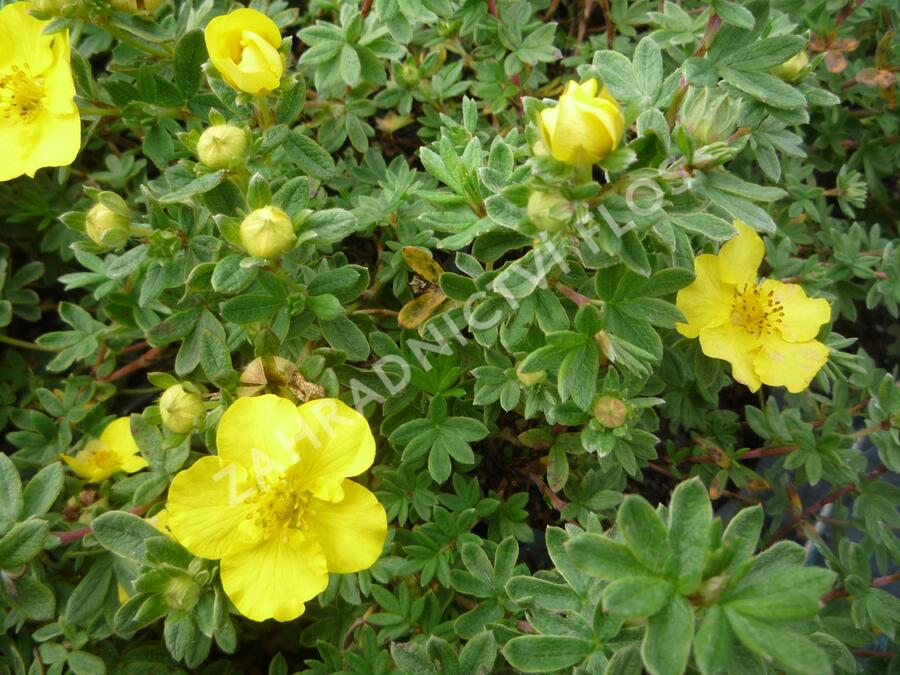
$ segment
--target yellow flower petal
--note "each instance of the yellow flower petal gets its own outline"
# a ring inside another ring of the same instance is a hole
[[[762,240],[754,230],[739,220],[734,220],[734,226],[738,231],[738,235],[727,242],[722,246],[718,255],[721,276],[723,280],[734,285],[755,284],[759,267],[765,254],[765,246]]]
[[[213,559],[221,558],[234,545],[251,543],[260,537],[259,529],[246,517],[253,512],[253,507],[245,501],[247,497],[256,493],[247,470],[238,463],[224,461],[219,457],[202,457],[189,468],[178,473],[170,486],[166,509],[168,513],[168,525],[176,539],[196,556]]]
[[[117,471],[117,467],[111,467],[103,470],[90,460],[92,453],[89,449],[79,451],[75,456],[61,454],[60,457],[73,471],[78,476],[92,482],[99,482],[110,476]]]
[[[689,285],[678,292],[676,298],[676,306],[687,318],[687,323],[677,322],[676,328],[684,337],[697,338],[703,328],[721,325],[729,319],[731,312],[731,304],[733,296],[733,286],[724,282],[721,276],[717,257],[710,254],[701,254],[695,258],[695,280]]]
[[[126,473],[133,473],[149,466],[148,462],[142,457],[138,455],[134,455],[125,457],[120,460],[120,469]]]
[[[762,347],[753,360],[755,370],[763,383],[773,386],[785,386],[792,393],[798,393],[808,388],[811,381],[828,360],[829,350],[824,344],[815,340],[804,342],[788,342],[776,335],[767,335],[762,338]]]
[[[304,612],[306,602],[315,597],[327,587],[328,575],[325,556],[318,544],[303,537],[296,529],[275,533],[267,540],[245,549],[229,551],[221,561],[220,572],[224,590],[242,615],[256,621],[273,618],[279,621],[288,621],[296,618]]]
[[[381,555],[387,532],[386,512],[373,493],[355,481],[345,480],[342,485],[344,499],[334,504],[316,499],[310,507],[313,511],[305,521],[308,536],[317,541],[325,553],[329,572],[336,573],[352,573],[369,568]]]
[[[814,339],[819,331],[821,326],[829,321],[831,317],[831,307],[827,300],[820,298],[809,298],[802,287],[797,284],[786,284],[776,280],[768,279],[762,283],[761,288],[764,294],[773,293],[772,299],[781,304],[784,311],[780,325],[780,331],[782,338],[789,342],[805,342]]]
[[[233,462],[241,465],[257,477],[264,477],[274,473],[280,474],[298,461],[299,457],[295,449],[303,428],[303,421],[295,405],[286,399],[270,394],[260,396],[240,398],[231,405],[222,416],[218,426],[216,438],[218,456],[226,463]]]
[[[121,417],[108,424],[101,434],[100,439],[106,449],[115,453],[118,458],[125,458],[136,454],[140,451],[132,435],[130,427],[130,419],[127,417]]]
[[[316,497],[329,501],[339,501],[343,495],[341,487],[343,479],[360,474],[371,466],[375,456],[375,442],[367,421],[363,416],[339,400],[327,398],[314,400],[303,404],[298,409],[303,421],[303,430],[297,447],[301,457],[297,474],[298,478]]]
[[[753,392],[757,391],[761,385],[761,381],[754,366],[754,355],[759,349],[760,345],[759,338],[751,335],[741,329],[734,326],[729,322],[720,326],[704,328],[700,331],[699,336],[702,351],[707,356],[728,361],[732,367],[732,375],[733,379],[745,385]]]
[[[592,79],[580,84],[570,80],[555,107],[541,110],[539,121],[546,145],[555,159],[571,165],[595,163],[613,151],[618,145],[624,131],[624,119],[617,103],[605,90],[598,96],[598,82]]]
[[[29,2],[14,2],[0,9],[0,44],[3,48],[0,58],[0,73],[10,65],[16,63],[27,63],[33,73],[40,73],[51,63],[52,55],[48,47],[52,39],[41,33],[48,22],[42,21],[28,14]]]

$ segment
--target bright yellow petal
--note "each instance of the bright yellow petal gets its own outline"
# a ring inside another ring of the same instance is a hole
[[[178,473],[170,486],[166,508],[168,513],[168,525],[176,539],[196,556],[212,559],[221,558],[233,545],[252,542],[260,537],[259,530],[249,518],[255,508],[245,500],[256,493],[247,470],[239,464],[225,462],[219,457],[208,456],[200,459],[189,468]]]
[[[754,358],[754,367],[763,383],[773,386],[785,386],[792,393],[798,393],[808,388],[811,381],[828,360],[829,350],[824,344],[815,340],[804,342],[788,342],[775,335],[767,335],[762,338],[762,348]]]
[[[298,409],[304,423],[297,448],[301,458],[297,468],[299,481],[316,496],[327,501],[339,501],[343,495],[341,487],[343,479],[360,474],[371,466],[375,456],[375,442],[367,421],[361,414],[337,399],[326,398],[314,400],[303,404]]]
[[[345,480],[342,485],[344,497],[340,502],[334,503],[316,500],[310,505],[311,512],[304,520],[304,525],[308,526],[307,535],[317,541],[325,553],[329,572],[336,573],[352,573],[369,568],[381,554],[387,532],[387,523],[385,510],[372,492],[353,481]]]
[[[68,31],[62,31],[52,35],[52,61],[41,75],[44,89],[44,97],[41,103],[44,108],[55,115],[68,115],[77,114],[77,108],[74,102],[76,92],[70,64],[70,48]]]
[[[0,182],[4,182],[24,175],[28,168],[26,160],[25,147],[21,138],[21,125],[5,123],[0,117],[0,148],[5,149],[0,159]],[[4,38],[0,33],[0,44]]]
[[[75,456],[61,454],[60,457],[73,471],[77,475],[92,482],[98,482],[104,478],[114,473],[115,469],[109,470],[105,477],[103,473],[95,463],[89,461],[91,454],[90,450],[83,450],[78,452]],[[100,476],[99,480],[94,477]]]
[[[576,84],[560,98],[557,107],[556,124],[552,133],[550,151],[557,160],[569,164],[594,164],[613,147],[613,141],[605,126],[593,112],[586,112],[584,108],[578,101],[578,94],[580,90]]]
[[[753,392],[757,391],[761,384],[760,378],[754,367],[754,357],[760,347],[760,339],[734,326],[729,322],[717,327],[704,328],[700,331],[699,336],[702,351],[707,356],[728,361],[732,367],[732,375],[733,379],[745,385]]]
[[[739,234],[727,242],[722,246],[718,255],[721,276],[723,280],[737,286],[741,286],[746,283],[755,285],[758,270],[765,253],[765,246],[762,240],[754,230],[739,220],[735,220],[734,225]]]
[[[67,115],[56,115],[43,109],[33,120],[24,126],[20,132],[22,159],[26,174],[32,178],[39,169],[47,167],[68,166],[75,160],[80,149],[81,138],[80,133],[80,119],[77,112]]]
[[[676,323],[676,330],[686,337],[696,338],[702,329],[722,325],[730,318],[733,295],[733,286],[724,282],[721,276],[717,257],[710,254],[701,254],[695,258],[695,280],[688,286],[678,291],[676,298],[676,306],[687,318],[687,323]]]
[[[296,444],[302,435],[303,421],[294,404],[285,398],[268,394],[260,396],[239,398],[223,414],[218,426],[216,438],[218,456],[226,463],[233,462],[241,465],[259,479],[273,474],[281,474],[299,460],[295,450]]]
[[[148,462],[142,457],[138,455],[132,455],[121,459],[119,466],[121,471],[128,473],[133,473],[142,470],[148,466]]]
[[[11,65],[27,64],[33,74],[41,73],[49,64],[52,58],[51,52],[48,48],[52,38],[41,34],[48,22],[37,19],[27,13],[31,3],[23,2],[13,2],[0,10],[0,72],[4,71]]]
[[[123,459],[137,454],[139,450],[130,430],[130,419],[127,417],[121,417],[108,424],[100,436],[100,440],[107,450],[114,452],[118,457]]]
[[[787,342],[805,342],[814,339],[819,331],[821,326],[829,321],[831,317],[831,310],[829,302],[822,298],[809,298],[802,287],[797,284],[786,284],[776,280],[768,279],[761,284],[761,289],[764,294],[772,293],[772,299],[781,304],[783,311],[782,320],[779,325],[781,335]]]
[[[208,53],[213,64],[231,86],[251,94],[272,90],[278,86],[283,70],[283,62],[277,50],[281,43],[281,34],[276,24],[267,16],[255,10],[242,8],[210,21],[204,32]]]
[[[325,557],[317,543],[303,537],[297,530],[285,530],[256,545],[239,550],[229,551],[221,561],[220,572],[224,590],[242,615],[257,622],[272,618],[282,622],[298,618],[304,611],[306,602],[315,597],[328,586],[328,574]]]

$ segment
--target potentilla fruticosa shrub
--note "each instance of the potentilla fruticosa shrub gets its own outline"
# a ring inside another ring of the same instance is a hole
[[[223,0],[0,0],[0,421],[5,437],[0,461],[0,673],[99,675],[105,673],[593,673],[635,675],[897,672],[900,441],[898,197],[897,4],[886,0],[599,0],[388,0],[230,3]]]

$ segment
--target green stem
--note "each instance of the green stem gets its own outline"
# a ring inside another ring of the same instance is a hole
[[[578,164],[574,166],[574,176],[576,185],[587,183],[592,181],[593,173],[592,175],[593,165],[589,164]]]
[[[120,117],[122,113],[120,109],[116,108],[107,108],[92,106],[86,106],[82,107],[79,107],[79,113],[82,117],[87,116],[112,117]]]
[[[46,352],[55,352],[58,350],[55,349],[27,341],[21,340],[0,334],[0,343],[24,349]]]
[[[270,127],[270,111],[267,96],[265,93],[255,98],[258,112],[258,118],[260,127],[264,129]]]
[[[105,30],[122,42],[139,50],[147,53],[153,56],[161,58],[169,56],[168,51],[138,39],[126,31],[113,24],[109,23],[104,26]]]

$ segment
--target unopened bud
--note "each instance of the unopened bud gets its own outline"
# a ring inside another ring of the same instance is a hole
[[[216,170],[232,168],[238,164],[245,158],[248,147],[248,140],[246,130],[225,123],[207,128],[201,135],[197,144],[197,153],[201,163],[210,168]]]
[[[173,432],[183,434],[191,432],[206,414],[202,399],[198,394],[189,392],[180,383],[167,388],[160,398],[159,407],[163,424]]]
[[[135,14],[153,14],[158,8],[164,4],[168,0],[109,0],[111,7],[115,10]]]
[[[794,82],[800,79],[808,73],[809,59],[807,52],[803,50],[787,61],[773,69],[772,74],[781,79],[788,82]]]
[[[516,365],[516,374],[517,378],[522,385],[529,387],[536,385],[546,379],[546,371],[542,370],[535,372],[523,372],[522,367],[522,362]]]
[[[200,588],[194,580],[186,576],[179,575],[173,577],[169,580],[165,590],[163,596],[168,606],[174,609],[189,610],[195,606],[199,598],[200,592]]]
[[[716,94],[708,87],[690,89],[681,107],[679,116],[682,123],[697,142],[701,145],[706,145],[720,141],[728,137],[734,129],[738,112],[738,104],[725,93]]]
[[[271,259],[276,258],[291,248],[296,238],[291,220],[285,212],[275,206],[268,206],[255,210],[246,216],[240,226],[240,237],[242,245],[249,254],[256,257]]]
[[[621,426],[625,422],[628,412],[628,408],[626,403],[617,397],[607,395],[599,397],[595,402],[593,408],[595,417],[602,426],[612,429]]]
[[[130,210],[124,200],[113,192],[101,192],[98,198],[98,202],[87,213],[85,219],[85,232],[94,243],[107,249],[117,249],[125,245],[129,237],[129,227],[132,218]]]
[[[560,230],[570,221],[574,212],[573,205],[559,193],[553,192],[534,191],[530,195],[527,206],[528,217],[535,226],[540,230],[552,233]]]
[[[414,85],[419,82],[421,74],[419,68],[413,63],[408,61],[399,67],[399,78],[405,85],[410,86]]]
[[[32,0],[31,5],[32,9],[41,14],[50,15],[54,16],[59,15],[64,7],[69,4],[67,0]]]

